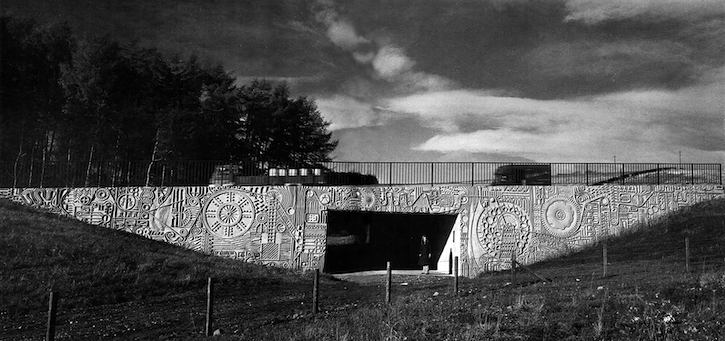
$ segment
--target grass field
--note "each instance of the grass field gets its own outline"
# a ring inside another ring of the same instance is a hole
[[[79,222],[0,200],[0,340],[43,340],[45,333],[48,294],[51,289],[59,294],[56,340],[134,339],[139,340],[570,340],[721,340],[725,334],[725,200],[716,200],[693,207],[655,225],[607,241],[608,276],[603,278],[602,245],[595,245],[574,254],[532,265],[533,271],[553,281],[544,283],[519,269],[514,284],[509,272],[483,274],[475,279],[459,278],[459,294],[454,294],[451,277],[415,276],[394,276],[392,304],[385,304],[384,276],[365,276],[343,281],[323,275],[320,286],[320,313],[311,315],[313,273],[277,269],[204,255],[126,233],[87,225]],[[214,329],[220,328],[222,336],[208,337],[202,335],[205,320],[206,278],[215,278]],[[690,240],[691,272],[686,273],[684,238]]]

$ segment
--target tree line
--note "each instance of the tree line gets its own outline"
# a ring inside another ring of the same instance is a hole
[[[203,62],[197,57],[166,56],[155,50],[118,42],[109,36],[80,39],[67,23],[44,25],[34,20],[5,15],[0,19],[0,162],[18,163],[31,161],[88,163],[102,162],[145,161],[149,162],[186,160],[255,161],[271,167],[290,165],[311,165],[330,160],[330,154],[338,144],[327,130],[329,123],[323,120],[313,100],[305,97],[292,97],[288,86],[257,79],[242,85],[218,64]]]

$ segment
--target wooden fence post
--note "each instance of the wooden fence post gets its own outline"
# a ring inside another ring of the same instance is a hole
[[[685,247],[686,265],[686,272],[689,273],[690,273],[690,252],[689,241],[689,237],[686,237],[685,240]]]
[[[55,332],[56,316],[57,306],[58,294],[51,290],[50,292],[48,310],[48,316],[46,334],[46,341],[54,341]]]
[[[607,248],[607,241],[606,238],[603,244],[602,254],[603,256],[603,277],[607,277],[607,265],[608,261]]]
[[[516,250],[512,251],[511,259],[511,263],[510,278],[512,285],[515,284],[516,280],[515,270],[517,262],[516,261]]]
[[[319,289],[318,291],[319,285],[319,269],[315,269],[315,272],[313,284],[313,296],[312,313],[315,314],[318,312],[318,305]]]
[[[458,297],[458,291],[459,293],[458,286],[458,256],[455,256],[454,259],[454,265],[453,269],[454,275],[454,296]]]
[[[386,293],[385,297],[386,303],[390,303],[391,301],[391,294],[392,278],[391,267],[391,263],[389,260],[387,263],[386,288]]]
[[[207,336],[212,336],[213,331],[212,330],[212,325],[213,319],[212,321],[213,307],[213,286],[212,277],[208,277],[207,294],[207,311],[206,315],[205,334]]]

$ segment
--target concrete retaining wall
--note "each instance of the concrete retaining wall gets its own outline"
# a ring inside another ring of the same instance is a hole
[[[0,189],[0,197],[108,228],[122,230],[206,253],[270,265],[291,268],[311,269],[322,267],[326,246],[327,210],[342,210],[405,213],[456,214],[457,218],[443,254],[452,253],[460,259],[460,274],[472,277],[481,272],[506,269],[513,252],[521,263],[528,264],[559,255],[595,242],[600,239],[653,222],[671,213],[699,202],[725,196],[722,185],[662,185],[658,186],[513,186],[507,187],[477,186],[322,186],[182,187]],[[439,268],[448,268],[447,257],[439,262]]]

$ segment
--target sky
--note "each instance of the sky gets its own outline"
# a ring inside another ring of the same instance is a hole
[[[3,0],[2,13],[35,17],[45,22],[68,21],[83,37],[104,34],[172,55],[186,56],[193,54],[222,65],[242,84],[256,78],[288,82],[294,95],[313,98],[339,145],[332,155],[337,161],[516,161],[561,162],[674,162],[695,162],[722,163],[725,159],[725,6],[724,0],[342,0],[204,0],[127,0],[105,1],[75,0]]]

